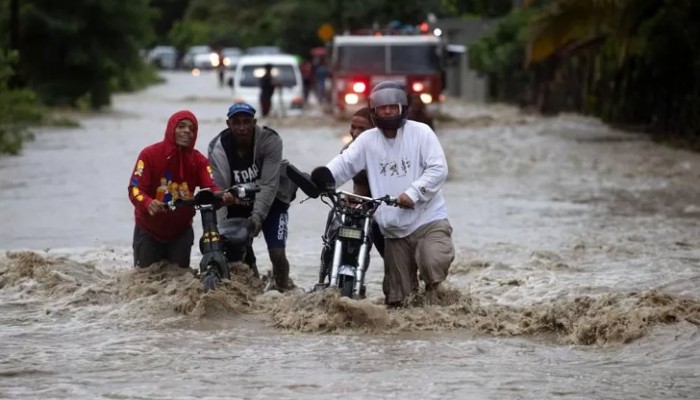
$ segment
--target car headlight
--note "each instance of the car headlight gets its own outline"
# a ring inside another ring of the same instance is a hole
[[[214,67],[218,67],[219,65],[219,58],[218,54],[214,53],[211,53],[209,57],[210,59],[211,65]]]

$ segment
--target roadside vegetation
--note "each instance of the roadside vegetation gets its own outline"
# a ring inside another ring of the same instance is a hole
[[[23,141],[31,137],[28,128],[31,124],[36,124],[42,121],[43,114],[35,95],[31,90],[23,89],[10,89],[9,80],[14,74],[12,66],[18,57],[16,52],[9,52],[0,50],[0,117],[0,153],[18,154]]]
[[[20,149],[23,141],[30,137],[28,129],[32,126],[49,124],[63,126],[75,125],[70,118],[53,114],[55,109],[97,110],[110,104],[114,92],[137,90],[157,80],[156,71],[145,64],[138,51],[154,38],[151,22],[154,13],[148,0],[131,0],[126,2],[119,0],[74,0],[67,2],[48,0],[0,0],[0,30],[11,35],[0,35],[0,143],[0,153],[16,154]]]
[[[293,54],[308,55],[310,49],[324,44],[317,33],[320,26],[330,24],[336,33],[393,23],[420,24],[432,13],[438,18],[491,18],[499,21],[493,30],[469,48],[470,65],[488,78],[491,101],[512,103],[544,113],[575,112],[596,116],[611,124],[651,133],[657,138],[700,148],[700,40],[700,2],[692,0],[477,0],[355,0],[257,0],[99,0],[0,0],[0,31],[11,33],[0,37],[0,153],[17,153],[31,126],[45,124],[68,126],[74,124],[69,117],[56,116],[55,110],[98,110],[109,105],[114,92],[138,90],[159,80],[156,71],[144,61],[144,50],[159,45],[173,45],[182,55],[190,46],[206,44],[213,48],[273,45]]]
[[[494,101],[514,103],[544,113],[571,111],[595,116],[615,126],[648,132],[661,140],[700,150],[700,27],[700,2],[689,0],[543,0],[526,2],[528,6],[516,10],[504,17],[489,34],[470,48],[470,65],[488,77],[490,97]]]

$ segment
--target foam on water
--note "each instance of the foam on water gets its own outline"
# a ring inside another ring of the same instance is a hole
[[[223,315],[232,315],[251,312],[255,305],[255,296],[262,292],[262,283],[251,275],[243,264],[232,264],[232,280],[220,282],[218,290],[204,293],[202,284],[189,269],[184,269],[164,263],[157,263],[148,268],[123,270],[110,274],[101,272],[89,264],[76,262],[64,257],[55,258],[31,252],[8,252],[6,258],[0,260],[0,286],[5,292],[14,291],[16,296],[33,299],[47,304],[47,312],[59,312],[72,308],[88,306],[108,306],[98,311],[110,318],[118,318],[118,323],[132,323],[137,321],[156,322],[179,316],[189,316],[197,318],[219,318]]]
[[[600,296],[586,296],[519,307],[480,303],[479,299],[455,287],[449,287],[439,293],[418,293],[409,300],[409,307],[391,310],[376,301],[341,298],[337,290],[326,290],[306,294],[298,291],[273,295],[262,295],[262,283],[251,275],[244,264],[233,265],[232,280],[223,282],[217,290],[204,293],[201,282],[188,270],[161,263],[146,269],[121,271],[112,275],[97,271],[95,267],[62,258],[45,257],[33,252],[9,253],[0,263],[0,288],[6,293],[12,292],[44,302],[57,313],[92,306],[102,306],[100,314],[121,324],[144,322],[155,324],[177,317],[217,319],[232,318],[237,315],[261,313],[267,315],[274,326],[288,331],[324,333],[338,331],[358,331],[384,334],[401,332],[467,330],[476,334],[502,336],[536,336],[562,344],[603,345],[628,343],[644,336],[656,325],[684,322],[700,326],[700,301],[657,291],[608,293]],[[549,254],[546,259],[557,259]]]

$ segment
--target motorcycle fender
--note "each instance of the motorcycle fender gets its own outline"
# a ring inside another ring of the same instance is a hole
[[[356,276],[356,267],[351,265],[341,265],[339,269],[339,275],[343,275],[348,276],[355,278]]]

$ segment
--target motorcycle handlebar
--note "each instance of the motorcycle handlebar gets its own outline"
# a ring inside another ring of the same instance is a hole
[[[386,195],[378,199],[380,200],[386,204],[392,206],[399,206],[398,199],[398,198],[393,196],[387,195]]]
[[[398,200],[396,197],[388,195],[376,198],[367,197],[344,191],[335,191],[335,195],[343,195],[346,197],[353,198],[365,202],[380,203],[384,203],[391,206],[398,206]]]
[[[178,199],[172,200],[167,203],[167,206],[172,210],[180,206],[193,206],[214,205],[223,199],[224,194],[227,192],[241,199],[248,197],[250,193],[256,193],[260,191],[260,186],[254,183],[245,183],[231,186],[231,187],[221,192],[213,192],[209,189],[200,190],[194,197],[186,199]]]
[[[248,193],[255,193],[260,192],[261,189],[260,186],[254,183],[246,183],[242,184],[238,184],[231,187],[225,190],[225,192],[228,192],[237,197],[242,199],[243,198],[248,197]],[[222,195],[223,197],[223,192]]]

